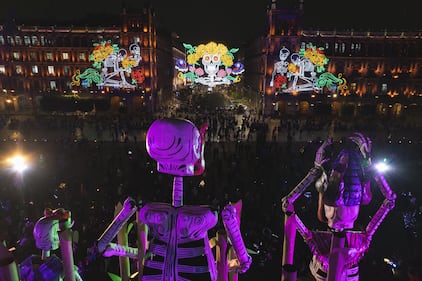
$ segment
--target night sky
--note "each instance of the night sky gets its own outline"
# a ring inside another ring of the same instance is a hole
[[[228,44],[238,45],[265,32],[266,8],[270,0],[185,0],[181,1],[161,0],[153,0],[152,3],[161,26],[178,34],[185,42],[194,44],[205,43],[211,40]],[[416,0],[403,0],[396,2],[381,0],[362,0],[346,1],[324,0],[320,1],[312,0],[306,0],[304,8],[306,26],[316,29],[333,28],[362,30],[360,29],[375,30],[384,29],[393,30],[422,29],[422,23],[419,16],[419,9],[415,8]],[[102,21],[97,17],[106,18],[118,16],[121,11],[122,3],[129,7],[141,8],[146,0],[101,0],[75,0],[71,1],[45,0],[30,1],[26,0],[2,0],[0,6],[0,21],[13,14],[18,23],[32,24],[37,21],[56,23],[60,21],[66,21],[75,25],[81,24],[81,20],[89,17],[97,23]],[[280,0],[284,3],[294,0]]]

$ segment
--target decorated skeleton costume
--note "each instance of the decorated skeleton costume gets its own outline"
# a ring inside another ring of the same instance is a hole
[[[294,273],[293,259],[294,247],[294,234],[297,230],[311,250],[313,255],[310,265],[310,270],[315,279],[319,281],[359,281],[359,274],[358,263],[368,249],[373,235],[390,210],[394,208],[396,195],[391,189],[383,175],[378,173],[373,169],[370,156],[371,150],[371,140],[360,133],[354,133],[347,139],[337,157],[332,162],[326,150],[332,143],[331,139],[327,139],[317,151],[314,165],[302,181],[286,196],[282,200],[282,209],[286,213],[285,234],[285,240],[283,252],[283,267],[282,280],[294,281],[296,277]],[[328,224],[329,231],[310,231],[295,213],[293,204],[298,197],[314,182],[319,195],[318,210],[318,219]],[[354,223],[358,216],[361,204],[369,204],[371,200],[370,179],[371,175],[377,184],[385,199],[380,207],[368,224],[364,231],[353,231]]]
[[[33,234],[36,243],[36,247],[42,250],[42,255],[32,255],[23,260],[19,265],[20,281],[59,281],[63,280],[70,281],[82,281],[77,268],[74,264],[72,244],[72,234],[71,229],[74,223],[71,219],[71,211],[60,208],[54,210],[47,208],[44,211],[44,216],[39,219],[34,225]],[[61,254],[61,258],[50,252],[60,248]],[[0,280],[2,280],[1,275]]]

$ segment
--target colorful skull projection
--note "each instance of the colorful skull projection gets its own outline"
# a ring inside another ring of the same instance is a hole
[[[198,46],[193,46],[189,44],[183,44],[187,51],[187,61],[180,59],[176,61],[175,67],[179,72],[178,77],[188,82],[201,84],[206,86],[210,89],[218,85],[229,85],[240,81],[240,76],[238,76],[244,72],[244,65],[239,62],[234,62],[234,55],[239,49],[235,48],[229,49],[224,44],[212,42],[205,44],[201,44]]]

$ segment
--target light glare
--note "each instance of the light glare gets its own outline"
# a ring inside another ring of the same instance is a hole
[[[383,173],[381,172],[385,172],[389,170],[390,168],[391,167],[387,164],[385,158],[383,161],[376,164],[375,167],[377,171]]]
[[[28,165],[26,162],[24,157],[19,155],[18,155],[8,159],[8,161],[11,165],[12,170],[16,172],[21,173],[25,171],[28,167]]]

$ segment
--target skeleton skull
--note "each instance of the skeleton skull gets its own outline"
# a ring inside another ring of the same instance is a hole
[[[211,77],[215,77],[218,71],[221,64],[221,58],[219,54],[204,54],[204,56],[202,58],[202,64],[204,65],[204,69],[207,74]]]
[[[178,176],[192,176],[202,173],[204,169],[204,161],[202,161],[204,145],[200,132],[191,121],[180,119],[160,119],[153,122],[148,130],[146,138],[146,145],[147,151],[152,158],[157,161],[157,170],[160,172]]]

